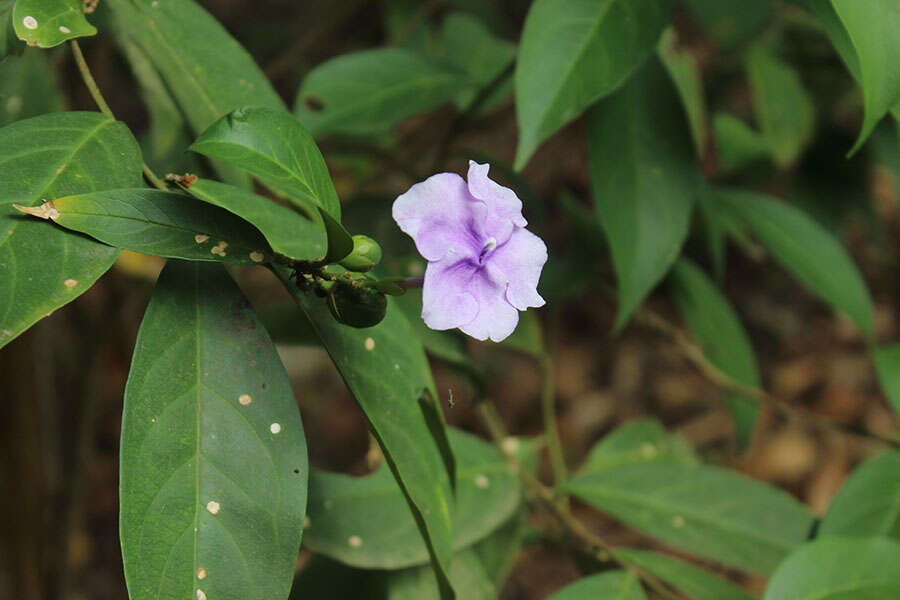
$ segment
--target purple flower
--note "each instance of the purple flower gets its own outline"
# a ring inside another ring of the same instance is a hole
[[[468,182],[455,173],[439,173],[415,185],[394,201],[392,214],[399,227],[413,239],[419,252],[428,262],[424,280],[422,317],[428,327],[437,330],[457,328],[479,340],[502,341],[514,331],[519,319],[518,311],[546,303],[536,290],[542,268],[548,258],[544,241],[524,228],[528,224],[522,215],[522,203],[513,191],[496,183],[488,177],[489,165],[469,161]]]

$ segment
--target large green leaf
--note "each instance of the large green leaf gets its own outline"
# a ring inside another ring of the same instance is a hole
[[[771,573],[788,553],[805,541],[813,523],[813,517],[805,507],[781,490],[717,467],[651,463],[633,465],[577,476],[566,485],[568,490],[592,506],[610,514],[640,531],[673,546],[727,565],[762,574]]]
[[[445,597],[453,596],[448,581],[449,565],[453,549],[452,526],[452,482],[455,478],[451,456],[440,431],[441,426],[434,412],[434,384],[424,351],[402,313],[390,301],[385,319],[374,327],[358,329],[340,324],[334,319],[322,299],[298,290],[286,270],[276,269],[277,274],[306,313],[316,332],[368,420],[370,428],[405,496],[427,545]]]
[[[577,117],[597,100],[616,90],[652,53],[668,19],[670,0],[536,0],[529,9],[522,34],[515,76],[515,89],[519,138],[515,162],[516,170],[521,169],[543,141],[563,126]]]
[[[769,152],[779,168],[787,168],[794,164],[812,138],[815,128],[815,111],[813,101],[802,85],[798,72],[761,45],[757,45],[747,53],[746,66],[753,95],[753,104],[757,120]]]
[[[779,262],[814,293],[836,308],[847,313],[867,336],[873,335],[872,303],[866,286],[857,268],[844,248],[828,231],[801,211],[783,202],[755,193],[737,190],[721,190],[718,206],[746,224],[773,256]]]
[[[475,551],[468,550],[455,554],[450,570],[450,580],[459,598],[467,600],[497,600],[498,592]],[[433,576],[427,567],[415,567],[385,574],[386,600],[440,600],[440,593]]]
[[[18,40],[12,21],[12,12],[14,0],[0,0],[0,61],[11,55],[20,55],[24,48],[25,44]]]
[[[379,569],[395,569],[429,562],[429,553],[401,491],[388,469],[384,466],[373,474],[361,478],[313,470],[310,481],[309,521],[304,543],[309,549],[354,566]],[[449,430],[449,439],[457,464],[456,504],[453,511],[455,551],[465,549],[488,535],[511,517],[519,507],[521,491],[517,476],[511,472],[505,459],[495,447],[471,435],[457,430]]]
[[[97,113],[64,113],[46,115],[18,122],[0,129],[0,348],[34,323],[87,290],[112,264],[118,253],[116,249],[24,216],[12,207],[13,203],[28,205],[38,203],[41,199],[107,189],[142,185],[140,153],[136,142],[124,125]]]
[[[602,438],[591,450],[579,471],[580,475],[613,469],[626,465],[652,462],[661,464],[692,465],[699,464],[699,459],[686,440],[680,435],[667,432],[658,421],[651,419],[640,419],[624,424]]]
[[[670,28],[663,35],[658,46],[658,54],[677,90],[686,114],[695,148],[699,157],[704,157],[708,143],[709,130],[706,103],[704,95],[702,76],[697,58],[691,51],[679,48],[674,30]]]
[[[120,35],[137,45],[151,61],[175,99],[194,133],[199,134],[220,117],[242,106],[251,105],[283,109],[285,105],[247,51],[207,12],[194,0],[103,0],[111,9]],[[248,178],[238,170],[226,165],[214,163],[218,171],[231,182],[249,184]]]
[[[96,35],[97,29],[86,20],[82,0],[16,0],[12,13],[13,26],[18,37],[29,45],[45,48],[53,47],[75,38]]]
[[[900,581],[897,577],[897,567],[900,563],[900,543],[884,538],[851,539],[836,537],[829,537],[808,544],[789,557],[772,577],[763,600],[886,600],[900,597]]]
[[[46,53],[36,49],[28,49],[20,59],[0,63],[0,126],[4,126],[15,121],[45,114],[65,110],[65,101],[58,83],[56,72],[48,60]]]
[[[900,452],[892,451],[871,459],[855,469],[832,502],[820,526],[820,535],[832,534],[856,537],[887,536],[900,541]]]
[[[460,108],[464,109],[474,100],[480,88],[485,88],[506,70],[515,59],[516,48],[513,43],[495,36],[481,20],[468,13],[457,12],[449,15],[444,20],[441,32],[440,56],[467,76],[474,86],[464,86],[455,94],[455,101]],[[486,110],[494,107],[508,97],[512,90],[511,79],[498,88],[484,103],[483,108]]]
[[[341,55],[318,66],[307,75],[299,91],[295,110],[298,119],[317,137],[328,134],[366,135],[384,133],[400,121],[415,114],[429,111],[455,98],[464,88],[474,86],[461,72],[432,61],[422,55],[403,48],[381,48]]]
[[[693,600],[753,600],[755,597],[745,592],[735,584],[696,566],[660,553],[642,550],[630,549],[617,549],[614,553],[616,557],[624,559],[652,573],[663,581],[684,592]]]
[[[682,315],[710,361],[734,380],[751,387],[759,387],[761,383],[755,355],[749,339],[731,304],[697,266],[687,259],[680,259],[675,266],[672,279],[676,302]],[[728,392],[726,398],[733,419],[739,448],[746,448],[754,431],[759,412],[758,402],[739,393]]]
[[[850,71],[861,85],[864,98],[864,119],[859,137],[851,150],[851,154],[858,150],[871,134],[880,120],[890,111],[900,118],[900,38],[894,34],[900,27],[900,4],[893,0],[804,0],[806,5],[820,20],[833,44]]]
[[[131,600],[179,598],[255,600],[287,597],[290,587],[302,531],[308,475],[306,444],[301,420],[288,377],[272,344],[241,292],[221,266],[170,261],[161,275],[140,329],[126,390],[122,431],[120,487],[120,527],[125,573]]]
[[[551,596],[549,600],[646,600],[646,596],[641,586],[640,580],[635,574],[622,571],[612,571],[605,573],[589,576],[577,581]]]
[[[671,83],[657,60],[649,62],[621,91],[600,103],[588,113],[588,130],[591,166],[596,213],[608,239],[618,282],[619,306],[615,328],[621,328],[644,298],[666,273],[677,257],[688,232],[692,207],[701,182],[692,162],[693,154],[684,116]]]
[[[88,235],[111,246],[151,255],[201,261],[218,261],[247,266],[272,260],[271,250],[260,232],[249,223],[223,209],[179,193],[138,188],[103,191],[58,198],[37,210],[49,210],[51,220],[62,227]]]
[[[874,357],[879,381],[880,385],[896,415],[900,416],[900,343],[874,349]]]
[[[765,138],[741,119],[726,113],[719,113],[713,116],[713,132],[716,143],[720,167],[724,173],[737,170],[759,159],[766,157],[769,151]]]
[[[316,219],[316,211],[324,221],[328,239],[327,262],[336,262],[352,251],[353,241],[340,223],[341,209],[339,200],[323,157],[308,131],[286,111],[263,108],[241,108],[227,115],[208,128],[191,146],[191,150],[239,167],[257,176],[268,187],[285,198],[311,218]]]
[[[404,314],[426,351],[431,355],[457,365],[468,365],[469,361],[463,338],[452,331],[438,331],[428,328],[421,317],[422,307],[422,291],[413,289],[394,299],[394,303]]]
[[[197,198],[225,209],[254,225],[265,237],[274,251],[296,260],[305,260],[312,261],[324,258],[327,243],[323,226],[313,222],[294,211],[268,199],[233,186],[206,179],[198,179],[188,186],[184,186],[186,191]]]

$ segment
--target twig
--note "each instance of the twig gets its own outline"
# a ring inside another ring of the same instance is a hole
[[[77,40],[72,39],[70,43],[75,61],[84,82],[101,113],[115,120],[115,116],[106,101],[93,76],[87,63]],[[142,162],[142,171],[146,179],[155,187],[160,190],[166,191],[168,189],[166,185],[150,168],[145,162]]]
[[[465,126],[467,122],[504,83],[513,73],[516,62],[512,62],[483,88],[479,92],[465,110],[458,113],[446,130],[444,135],[438,146],[437,153],[433,165],[432,172],[436,172],[446,159],[452,142],[458,134]]]
[[[708,379],[722,389],[742,395],[789,418],[805,423],[821,431],[832,432],[856,439],[894,446],[900,445],[900,434],[890,433],[881,433],[858,427],[846,426],[826,417],[796,406],[782,399],[776,397],[759,388],[741,383],[727,374],[710,361],[700,347],[695,343],[678,327],[648,308],[642,308],[635,312],[635,322],[665,336],[675,343],[685,357]]]

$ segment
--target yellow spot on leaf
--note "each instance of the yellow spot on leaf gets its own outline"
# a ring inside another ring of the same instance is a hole
[[[206,506],[207,511],[213,515],[217,515],[220,510],[220,504],[215,501],[209,501]]]
[[[71,289],[75,288],[78,284],[78,281],[74,279],[69,278],[64,281],[64,284],[66,288]]]
[[[364,345],[366,350],[370,351],[374,349],[375,347],[375,342],[373,338],[370,337],[365,340]]]
[[[239,403],[243,406],[247,406],[251,404],[252,400],[251,396],[247,394],[241,394],[238,399]]]
[[[206,578],[207,577],[207,573],[206,569],[201,567],[202,568],[198,568],[197,573],[196,572],[197,579],[202,580]]]
[[[359,536],[353,535],[348,539],[348,543],[351,547],[356,548],[360,548],[363,544],[363,540]]]
[[[254,251],[249,254],[250,260],[256,263],[260,263],[263,262],[264,258],[264,254],[258,251]]]
[[[27,16],[23,18],[23,24],[27,29],[32,30],[37,29],[38,23],[36,19],[32,16]]]
[[[204,234],[198,234],[194,236],[194,239],[197,244],[203,244],[209,241],[209,236]]]
[[[270,426],[270,430],[272,434],[276,434],[280,433],[282,428],[280,424],[278,423],[272,423]]]

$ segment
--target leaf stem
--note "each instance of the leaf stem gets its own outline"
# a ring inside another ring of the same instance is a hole
[[[89,91],[100,112],[112,119],[116,118],[105,99],[87,63],[77,40],[73,39],[70,44],[74,58],[82,79]],[[142,162],[142,172],[147,181],[160,190],[167,191],[168,189],[166,185],[150,168],[145,162]]]

